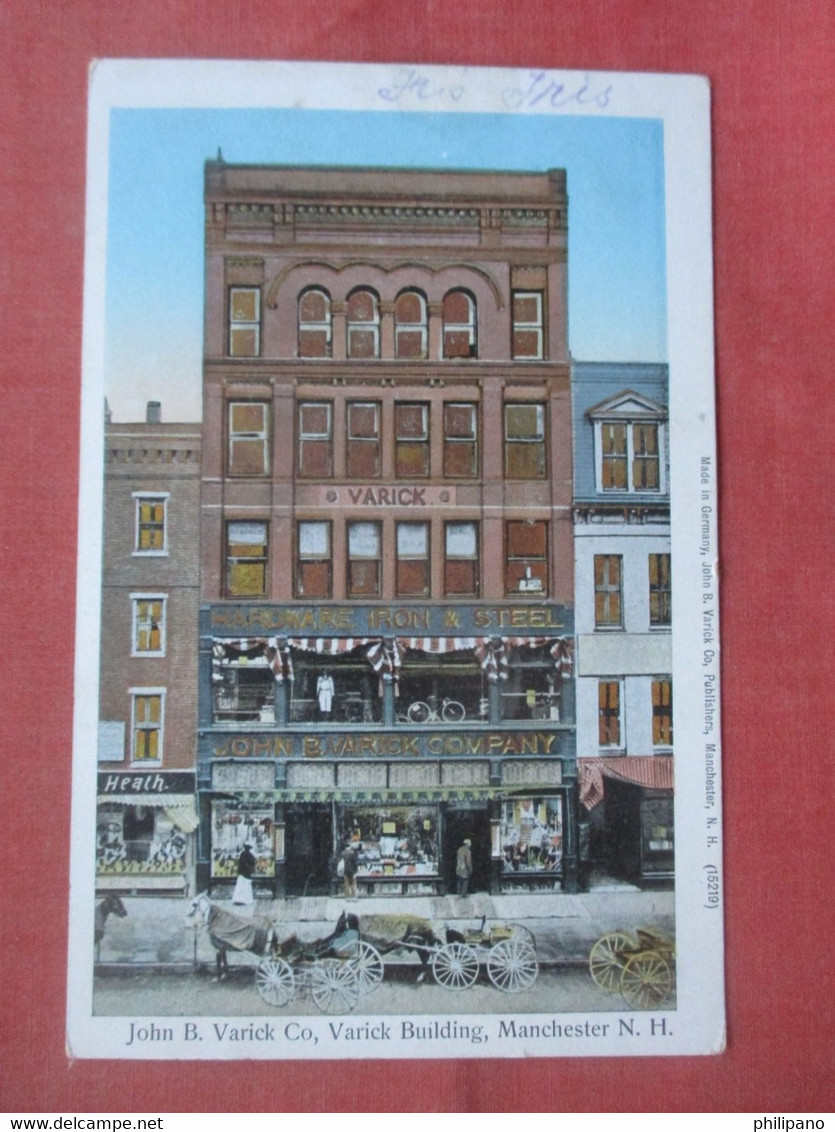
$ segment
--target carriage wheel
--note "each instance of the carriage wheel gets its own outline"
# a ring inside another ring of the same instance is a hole
[[[382,982],[384,971],[384,965],[380,954],[375,947],[361,939],[358,944],[356,957],[351,960],[351,964],[356,972],[358,992],[361,996],[370,993]]]
[[[625,965],[621,979],[620,987],[622,995],[627,1004],[634,1009],[649,1009],[657,1007],[665,1001],[673,987],[673,975],[669,964],[665,958],[657,952],[647,951],[632,956]]]
[[[432,961],[433,974],[437,983],[445,988],[454,990],[465,989],[473,985],[478,975],[479,964],[475,951],[470,947],[459,942],[454,942],[442,946],[434,955]]]
[[[284,960],[273,957],[268,957],[260,961],[256,970],[255,984],[258,995],[269,1005],[278,1007],[286,1005],[294,999],[296,990],[294,973],[289,964]]]
[[[616,991],[619,987],[622,970],[625,964],[623,953],[633,951],[634,943],[624,932],[613,932],[602,937],[594,944],[590,952],[589,965],[591,976],[598,987],[607,992]]]
[[[359,992],[357,974],[352,963],[334,958],[326,958],[315,963],[310,972],[311,997],[318,1008],[323,1012],[332,1014],[346,1013],[352,1010],[356,1004]]]
[[[535,952],[526,940],[511,938],[496,945],[489,951],[487,961],[487,972],[492,983],[500,990],[507,993],[518,993],[532,986],[538,975],[538,963]]]

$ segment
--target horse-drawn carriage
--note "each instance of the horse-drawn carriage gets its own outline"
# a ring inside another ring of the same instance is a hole
[[[352,1011],[360,996],[371,993],[382,981],[385,971],[384,956],[416,957],[420,964],[418,982],[431,970],[437,984],[456,991],[472,987],[483,967],[491,983],[505,993],[518,993],[532,986],[539,972],[533,935],[520,925],[486,925],[484,918],[476,929],[462,931],[446,928],[441,939],[429,920],[407,915],[371,915],[362,918],[343,912],[331,934],[308,943],[293,935],[281,942],[274,922],[259,917],[245,918],[212,903],[204,893],[194,899],[189,915],[200,915],[217,953],[217,976],[222,977],[228,967],[227,951],[249,951],[258,957],[254,981],[259,996],[271,1006],[284,1007],[300,995],[311,997],[317,1007],[328,1014]]]
[[[634,935],[621,931],[609,933],[598,939],[591,949],[589,959],[590,973],[595,983],[604,991],[614,992],[619,990],[627,1005],[634,1009],[651,1009],[659,1007],[667,1000],[675,985],[675,947],[671,940],[653,930],[642,928],[635,931]]]

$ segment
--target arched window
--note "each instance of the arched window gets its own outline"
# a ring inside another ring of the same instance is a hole
[[[298,352],[300,358],[322,358],[331,356],[331,309],[330,298],[327,293],[319,289],[311,289],[300,294],[298,308]]]
[[[400,293],[395,304],[395,357],[405,359],[424,359],[427,355],[427,314],[426,301],[420,293],[413,291]]]
[[[476,317],[476,302],[467,292],[458,290],[449,292],[443,300],[443,358],[471,358],[477,356]]]
[[[369,290],[357,290],[347,297],[347,353],[349,358],[361,359],[378,357],[380,341],[379,310],[377,296]]]

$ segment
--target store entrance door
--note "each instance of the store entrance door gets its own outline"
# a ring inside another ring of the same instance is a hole
[[[486,807],[478,809],[447,809],[444,822],[443,845],[443,875],[448,893],[457,893],[456,864],[457,850],[466,838],[470,838],[473,869],[469,892],[489,891],[490,881],[491,841],[490,822]]]
[[[288,808],[286,819],[286,890],[288,896],[323,895],[329,893],[329,865],[332,852],[332,814],[330,804],[308,804]]]

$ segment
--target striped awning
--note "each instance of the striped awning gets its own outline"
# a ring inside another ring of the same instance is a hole
[[[593,758],[577,758],[580,800],[587,810],[591,810],[603,800],[603,778],[608,778],[625,782],[645,788],[674,791],[674,761],[671,755],[632,756],[628,755]]]

